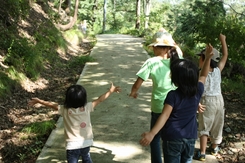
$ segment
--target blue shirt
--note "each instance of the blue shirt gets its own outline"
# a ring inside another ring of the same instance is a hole
[[[199,82],[198,85],[198,91],[196,95],[192,97],[185,98],[181,97],[181,93],[182,94],[178,88],[169,92],[165,100],[164,104],[168,104],[172,106],[173,108],[168,120],[166,122],[162,130],[161,135],[162,139],[165,140],[184,139],[182,138],[191,139],[197,139],[197,123],[196,116],[198,107],[200,100],[201,97],[204,91],[204,87],[203,83]]]

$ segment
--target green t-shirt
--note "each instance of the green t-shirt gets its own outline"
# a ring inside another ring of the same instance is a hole
[[[161,113],[163,108],[163,104],[168,92],[171,90],[173,90],[177,88],[171,83],[170,70],[170,59],[163,59],[159,57],[152,57],[145,61],[141,68],[137,73],[136,75],[144,80],[144,81],[151,77],[153,84],[151,99],[151,108],[152,112],[157,113]]]

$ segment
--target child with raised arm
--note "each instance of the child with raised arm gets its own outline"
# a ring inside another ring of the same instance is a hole
[[[105,93],[95,100],[91,102],[87,102],[87,95],[86,91],[84,87],[80,85],[73,85],[69,87],[66,91],[64,105],[60,105],[54,102],[49,101],[45,101],[38,98],[32,98],[28,103],[31,107],[38,103],[51,108],[58,110],[59,114],[63,117],[64,129],[64,133],[66,141],[66,149],[67,159],[68,163],[78,163],[79,158],[81,155],[83,163],[92,163],[90,155],[90,147],[93,143],[93,135],[91,122],[90,117],[90,112],[94,111],[94,109],[97,105],[105,100],[114,92],[120,92],[121,88],[113,85],[112,82],[110,89]]]
[[[203,112],[199,112],[198,119],[199,124],[198,128],[198,132],[200,139],[200,150],[196,152],[194,159],[200,160],[201,161],[205,161],[206,154],[206,150],[208,137],[210,137],[211,143],[210,149],[212,155],[216,155],[219,150],[218,144],[222,143],[222,137],[224,121],[224,102],[223,97],[221,91],[221,73],[226,63],[228,56],[228,49],[226,43],[226,36],[221,33],[219,37],[222,47],[222,54],[223,54],[221,58],[218,50],[212,49],[214,54],[211,60],[209,68],[209,74],[208,74],[204,88],[205,88],[200,103],[205,106],[205,110]],[[199,63],[199,67],[202,68],[205,57],[204,53],[205,49],[198,54],[200,56]]]
[[[161,130],[161,136],[163,144],[162,146],[164,158],[164,163],[191,163],[194,153],[195,145],[195,141],[197,138],[197,125],[196,114],[200,99],[203,93],[204,89],[204,85],[208,71],[209,66],[212,55],[212,49],[213,49],[211,45],[207,45],[206,57],[203,68],[201,71],[199,77],[199,70],[197,66],[191,61],[187,59],[178,59],[171,63],[170,67],[171,73],[171,81],[177,88],[176,90],[172,90],[168,93],[164,103],[164,107],[162,112],[153,128],[148,132],[143,133],[140,142],[141,145],[145,146],[150,144],[156,134]]]

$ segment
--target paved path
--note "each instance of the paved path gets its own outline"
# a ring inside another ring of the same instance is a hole
[[[124,35],[110,35],[106,34],[97,36],[98,41],[91,54],[91,55],[95,60],[95,62],[87,63],[77,83],[84,85],[88,93],[88,99],[92,99],[97,97],[106,91],[109,88],[111,80],[115,85],[120,85],[123,91],[119,94],[113,94],[109,99],[97,106],[95,112],[91,113],[91,117],[94,135],[94,145],[91,149],[91,156],[94,163],[150,163],[150,158],[149,147],[141,147],[138,142],[140,138],[141,133],[148,130],[150,117],[150,104],[151,80],[144,82],[140,90],[140,94],[138,99],[134,99],[127,97],[132,85],[136,79],[136,73],[144,62],[148,57],[147,53],[143,50],[141,43],[142,39]],[[61,117],[57,123],[57,128],[52,133],[37,160],[36,163],[65,163],[66,161],[65,144],[63,134],[63,121]],[[209,163],[217,163],[216,159],[212,156],[208,156],[206,162]],[[200,161],[192,161],[196,163]]]

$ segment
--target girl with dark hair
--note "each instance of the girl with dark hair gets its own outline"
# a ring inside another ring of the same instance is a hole
[[[56,103],[42,100],[38,98],[33,98],[27,103],[32,106],[38,103],[51,108],[58,110],[59,114],[63,117],[64,129],[64,133],[66,140],[66,147],[67,159],[68,163],[78,163],[79,158],[81,155],[83,163],[92,163],[89,151],[90,151],[90,147],[93,143],[93,135],[91,122],[90,117],[90,112],[94,111],[94,109],[98,104],[102,102],[110,96],[113,92],[117,92],[117,93],[121,91],[120,87],[115,87],[112,82],[110,89],[105,93],[95,100],[87,103],[87,95],[86,91],[84,87],[80,85],[73,85],[68,88],[66,92],[64,105],[59,105]]]
[[[74,86],[70,86],[67,90],[66,93],[65,100],[64,104],[65,108],[73,108],[84,107],[87,103],[87,95],[86,91],[84,87],[80,85],[72,85]]]
[[[162,146],[164,157],[164,162],[169,163],[191,163],[194,153],[195,145],[195,141],[197,138],[197,126],[196,115],[200,99],[203,93],[205,80],[207,76],[211,58],[213,54],[212,53],[213,46],[209,45],[208,44],[206,52],[206,58],[204,62],[203,68],[199,77],[199,70],[197,66],[191,61],[186,59],[178,59],[172,62],[170,67],[171,73],[171,80],[173,84],[178,88],[178,89],[169,91],[165,100],[163,110],[157,121],[150,131],[142,134],[142,138],[139,143],[144,146],[149,145],[153,139],[156,134],[161,130]]]

